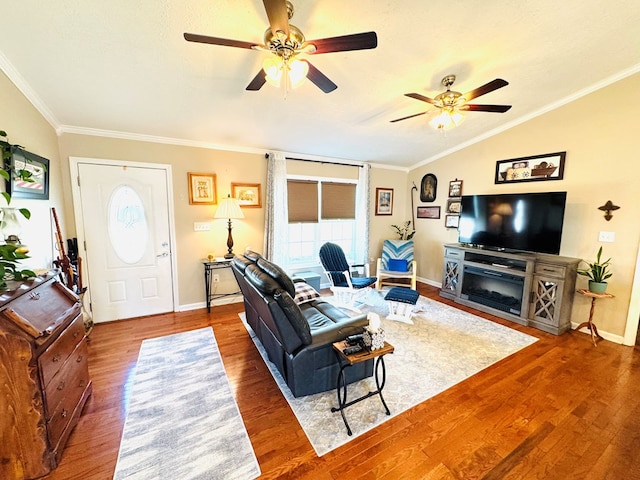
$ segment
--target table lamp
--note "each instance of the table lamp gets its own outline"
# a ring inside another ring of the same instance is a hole
[[[240,205],[237,199],[231,197],[229,194],[228,197],[223,199],[220,203],[213,218],[219,219],[228,218],[228,236],[227,241],[228,253],[223,256],[226,260],[234,257],[233,249],[232,226],[232,219],[240,219],[244,218]]]

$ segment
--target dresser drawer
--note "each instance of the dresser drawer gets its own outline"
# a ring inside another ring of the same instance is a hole
[[[81,339],[83,339],[85,332],[85,327],[81,315],[78,315],[74,320],[48,348],[43,353],[38,360],[43,384],[46,388],[51,380],[62,367],[71,353],[73,352]]]
[[[87,390],[90,386],[90,384],[82,388],[77,388],[74,394],[62,399],[48,421],[48,435],[51,446],[55,449],[59,442],[65,430],[74,417],[78,416],[80,412],[76,412],[77,409],[82,409],[85,403],[80,401]]]
[[[463,253],[461,250],[445,247],[445,257],[452,258],[454,258],[462,260],[463,258]]]
[[[538,262],[535,266],[535,274],[543,274],[564,278],[566,269],[564,266],[554,265],[543,263]]]
[[[61,368],[53,378],[46,388],[45,397],[46,419],[50,420],[57,408],[59,403],[65,398],[71,398],[77,402],[80,398],[86,386],[89,382],[89,376],[87,360],[88,356],[88,347],[86,341],[83,339]]]

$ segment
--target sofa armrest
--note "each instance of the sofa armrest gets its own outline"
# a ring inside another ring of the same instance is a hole
[[[329,344],[342,340],[351,335],[362,333],[365,326],[368,325],[368,321],[366,317],[359,316],[348,320],[318,328],[312,331],[311,334],[312,340],[311,345],[314,346]]]

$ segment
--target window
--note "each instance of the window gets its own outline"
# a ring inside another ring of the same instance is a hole
[[[353,260],[355,251],[355,215],[356,183],[326,179],[303,180],[289,179],[287,183],[288,193],[289,233],[289,267],[318,265],[319,261],[318,253],[322,244],[329,241],[339,244],[343,249],[348,260]]]

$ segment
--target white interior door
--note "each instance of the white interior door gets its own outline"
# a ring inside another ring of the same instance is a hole
[[[168,193],[167,170],[130,166],[78,163],[78,172],[82,210],[82,218],[93,320],[100,322],[174,311]]]

